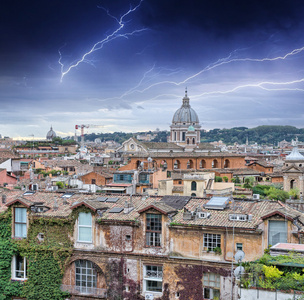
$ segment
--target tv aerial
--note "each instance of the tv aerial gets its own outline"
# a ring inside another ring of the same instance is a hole
[[[234,257],[237,262],[239,263],[244,259],[245,255],[244,251],[240,250],[238,250],[235,255]]]
[[[235,255],[234,258],[238,263],[242,263],[240,262],[244,259],[245,255],[244,251],[240,250],[238,250]],[[234,271],[234,276],[239,279],[241,276],[241,275],[245,273],[245,270],[243,266],[238,266]]]
[[[234,271],[234,275],[238,280],[241,276],[241,275],[245,273],[245,271],[244,267],[240,266],[238,266]]]

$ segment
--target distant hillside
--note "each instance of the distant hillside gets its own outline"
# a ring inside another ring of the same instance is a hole
[[[249,143],[268,144],[273,144],[277,145],[277,143],[283,140],[290,141],[298,136],[299,141],[304,141],[304,129],[299,129],[295,127],[291,126],[280,126],[265,125],[252,128],[240,127],[236,127],[229,129],[214,129],[207,132],[201,132],[201,140],[205,142],[209,142],[222,140],[225,144],[232,144],[236,142],[243,145],[246,141],[247,136]]]
[[[283,140],[290,141],[298,136],[299,141],[304,142],[304,128],[300,129],[292,126],[280,126],[264,125],[253,128],[241,127],[236,127],[229,129],[214,129],[207,132],[201,132],[201,142],[210,142],[222,140],[225,144],[232,144],[236,142],[240,144],[245,144],[247,136],[249,143],[268,144],[273,144],[277,145],[277,143]],[[139,134],[143,134],[146,132],[132,133],[117,132],[113,133],[85,134],[85,140],[93,141],[97,138],[99,138],[103,141],[113,140],[119,143],[121,143],[133,136]],[[166,142],[169,131],[159,131],[156,137],[151,141],[156,142]],[[145,133],[152,133],[151,131]]]
[[[100,138],[102,142],[105,141],[113,140],[121,144],[122,143],[126,140],[133,136],[135,137],[139,134],[140,135],[144,135],[145,133],[150,134],[156,134],[156,137],[151,141],[154,142],[165,142],[167,141],[167,137],[170,133],[167,131],[162,131],[154,132],[150,131],[148,132],[128,133],[121,132],[107,133],[102,133],[94,134],[96,133],[89,134],[85,134],[85,140],[90,141],[94,141],[96,138]]]

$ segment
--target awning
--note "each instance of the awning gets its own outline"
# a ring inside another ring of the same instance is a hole
[[[108,191],[125,191],[126,189],[127,188],[112,187],[106,187],[101,190]]]

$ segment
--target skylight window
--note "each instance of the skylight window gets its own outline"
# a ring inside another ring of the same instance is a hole
[[[26,196],[35,194],[35,191],[27,191],[22,195]]]
[[[230,203],[228,202],[232,199],[229,197],[212,197],[209,201],[205,206],[206,210],[207,209],[224,210],[227,206]]]
[[[66,193],[62,195],[61,198],[69,198],[73,196],[75,194],[73,193]]]
[[[119,207],[115,207],[113,208],[108,212],[111,213],[119,213],[125,209],[120,207]]]

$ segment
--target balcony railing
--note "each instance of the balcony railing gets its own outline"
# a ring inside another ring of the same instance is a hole
[[[107,289],[95,288],[91,287],[87,287],[71,285],[61,285],[61,290],[64,291],[71,293],[69,294],[78,295],[90,295],[99,298],[107,298]]]
[[[146,270],[145,274],[145,278],[161,278],[163,277],[163,273],[162,271],[158,271]]]
[[[206,194],[220,195],[231,194],[232,192],[232,188],[224,188],[226,189],[217,190],[211,189],[207,189],[205,190]]]

